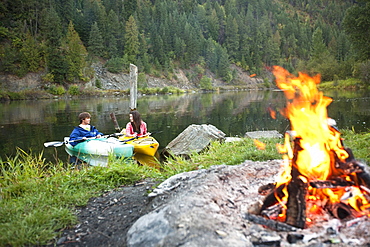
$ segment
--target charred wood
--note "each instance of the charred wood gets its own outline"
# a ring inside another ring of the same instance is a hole
[[[258,190],[258,193],[261,195],[266,195],[271,193],[275,189],[275,185],[277,184],[273,183],[268,183],[268,184],[260,186]]]
[[[350,206],[344,203],[331,203],[329,202],[325,207],[326,210],[334,217],[341,220],[346,219],[351,219],[357,216],[358,215],[356,211]]]
[[[293,164],[291,172],[291,176],[292,178],[287,187],[288,191],[288,196],[286,216],[286,223],[293,226],[304,229],[306,220],[306,204],[307,184],[300,179],[300,173],[297,168],[297,164],[296,160],[298,156],[298,154],[302,149],[300,145],[300,138],[296,138],[294,141],[294,156],[293,161],[292,159]]]
[[[286,223],[293,226],[304,229],[303,228],[305,227],[306,217],[306,197],[307,191],[306,184],[304,183],[299,179],[293,179],[288,185],[288,195],[289,193],[287,204],[286,219]]]
[[[285,186],[284,184],[276,188],[268,194],[265,198],[263,202],[263,204],[260,210],[260,213],[265,210],[279,203],[279,199],[278,201],[276,197],[281,198],[284,196],[283,191],[282,191]]]
[[[346,187],[354,185],[354,182],[352,181],[347,181],[343,179],[339,178],[332,180],[319,180],[311,181],[309,182],[310,186],[317,189],[334,188]]]
[[[289,231],[295,231],[299,229],[295,227],[282,222],[277,221],[264,218],[264,217],[251,214],[245,214],[244,213],[243,218],[251,222],[265,226],[273,230],[280,231],[288,232]]]
[[[301,240],[303,240],[304,236],[303,234],[291,233],[293,234],[288,234],[287,239],[287,241],[291,244],[296,243]]]
[[[261,215],[270,219],[276,219],[282,211],[283,207],[280,203],[278,203],[266,209],[261,211]]]

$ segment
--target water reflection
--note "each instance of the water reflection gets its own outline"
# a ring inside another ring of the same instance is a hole
[[[229,136],[239,136],[248,131],[261,130],[277,130],[282,133],[289,128],[289,122],[278,114],[276,119],[272,119],[267,109],[272,108],[278,111],[284,107],[285,101],[283,93],[278,91],[246,91],[236,92],[179,95],[143,96],[138,99],[138,108],[143,118],[147,122],[149,131],[154,133],[153,136],[159,141],[161,150],[190,124],[212,124]],[[0,155],[3,159],[7,156],[14,156],[17,146],[28,152],[38,153],[43,152],[47,160],[53,160],[56,156],[63,160],[67,160],[67,156],[63,148],[56,149],[43,147],[43,142],[54,141],[62,141],[64,137],[69,135],[75,125],[78,125],[78,114],[83,111],[89,111],[92,115],[92,124],[105,134],[115,133],[114,125],[109,114],[114,112],[121,127],[124,127],[129,120],[128,116],[130,100],[128,96],[118,98],[98,98],[78,100],[71,99],[55,100],[21,101],[4,103],[0,104]],[[369,129],[370,117],[369,92],[343,92],[333,91],[324,94],[335,99],[329,107],[329,116],[336,120],[339,128],[353,128],[357,131],[365,131]]]

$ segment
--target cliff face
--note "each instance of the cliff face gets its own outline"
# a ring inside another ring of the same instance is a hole
[[[93,78],[88,82],[83,85],[86,87],[95,87],[97,81],[99,81],[102,89],[117,90],[125,90],[130,89],[129,74],[123,73],[114,74],[109,72],[100,64],[93,65],[95,73]],[[15,92],[26,90],[42,89],[45,84],[42,80],[43,73],[29,73],[24,77],[20,78],[14,75],[0,75],[0,90]],[[146,83],[148,87],[153,87],[162,88],[167,86],[171,86],[182,89],[186,89],[199,88],[199,77],[191,79],[187,77],[190,75],[194,75],[194,71],[177,69],[174,72],[172,79],[160,78],[146,75]],[[255,77],[251,78],[248,73],[242,71],[242,70],[234,65],[231,69],[235,71],[236,77],[232,83],[225,83],[208,71],[204,74],[210,78],[214,87],[226,87],[241,86],[252,89],[256,89],[264,83],[263,79]]]

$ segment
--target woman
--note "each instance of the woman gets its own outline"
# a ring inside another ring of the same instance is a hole
[[[130,121],[126,126],[126,136],[133,137],[141,137],[150,135],[149,131],[148,133],[147,130],[147,126],[145,122],[143,121],[142,120],[139,112],[135,110],[131,110],[129,115],[130,119]]]

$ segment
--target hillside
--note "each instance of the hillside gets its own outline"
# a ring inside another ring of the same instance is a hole
[[[367,39],[363,37],[367,29],[366,25],[359,31],[350,27],[362,19],[357,16],[367,16],[368,1],[302,0],[289,1],[285,0],[268,1],[232,0],[213,1],[205,0],[166,0],[162,1],[150,0],[52,0],[30,0],[25,2],[18,0],[5,0],[0,3],[0,74],[30,77],[31,73],[42,73],[42,83],[67,86],[79,83],[85,84],[95,79],[96,73],[91,67],[99,61],[110,72],[117,74],[128,73],[129,63],[137,64],[142,73],[152,78],[162,78],[161,83],[167,80],[185,87],[202,79],[212,80],[214,85],[223,84],[239,84],[239,69],[248,75],[257,74],[261,79],[269,78],[264,74],[272,65],[279,65],[292,72],[303,71],[313,74],[320,73],[324,80],[343,79],[354,76],[361,77],[368,65],[362,63],[367,57],[367,52],[358,53],[355,48],[368,48]],[[184,81],[183,71],[189,82]],[[6,82],[1,80],[2,89]]]

